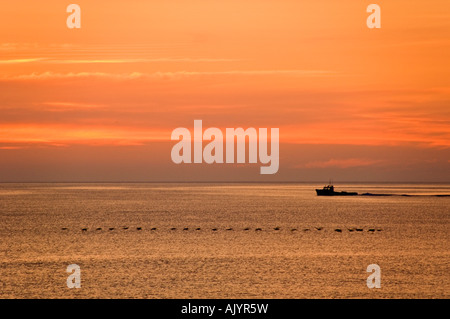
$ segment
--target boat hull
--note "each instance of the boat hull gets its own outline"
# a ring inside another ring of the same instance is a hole
[[[339,192],[332,191],[320,189],[316,189],[316,192],[318,196],[354,196],[359,194],[356,192],[347,192],[343,191]]]

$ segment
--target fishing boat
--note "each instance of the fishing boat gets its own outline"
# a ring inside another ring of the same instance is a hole
[[[323,189],[316,189],[316,192],[318,196],[351,196],[358,195],[358,193],[356,192],[349,192],[343,191],[337,192],[334,190],[334,186],[331,184],[324,186]]]

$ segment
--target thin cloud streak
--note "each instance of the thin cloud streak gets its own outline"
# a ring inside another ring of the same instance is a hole
[[[51,111],[65,111],[69,110],[86,109],[94,109],[103,108],[107,105],[89,103],[85,103],[63,102],[43,102],[41,103],[36,103],[39,105],[47,106],[49,107],[45,109]]]
[[[54,59],[44,61],[49,63],[68,64],[109,64],[132,63],[149,63],[156,62],[154,63],[163,62],[190,62],[194,63],[211,62],[230,62],[241,61],[237,59],[215,58],[143,58],[141,59],[82,59],[60,60]]]
[[[20,125],[5,125],[0,128],[0,143],[7,144],[28,144],[51,145],[59,144],[64,145],[78,144],[93,145],[103,144],[106,145],[141,145],[151,141],[161,141],[168,140],[170,136],[170,132],[163,131],[150,128],[137,130],[130,130],[125,127],[101,127],[81,126],[59,125],[37,125],[24,124]]]
[[[377,165],[383,162],[379,160],[375,160],[356,158],[350,158],[348,159],[332,159],[325,161],[315,161],[311,162],[301,165],[297,166],[297,168],[324,168],[333,167],[342,168],[363,167]]]
[[[0,80],[28,80],[51,79],[77,78],[92,77],[118,79],[128,80],[142,78],[174,78],[198,76],[208,76],[221,75],[225,76],[229,75],[254,76],[269,76],[273,75],[286,76],[302,76],[306,77],[325,76],[329,76],[336,75],[336,72],[323,70],[233,70],[229,71],[186,71],[164,72],[144,73],[138,72],[124,73],[120,74],[100,72],[82,72],[56,73],[52,72],[34,73],[24,75],[4,76]]]
[[[22,75],[9,76],[5,76],[0,79],[5,81],[12,80],[37,80],[60,79],[82,78],[95,77],[100,78],[123,79],[134,79],[143,77],[143,73],[136,72],[124,74],[119,74],[99,72],[76,72],[62,73],[46,72],[41,73],[34,73]]]
[[[14,59],[4,60],[0,60],[0,64],[12,64],[29,63],[36,62],[44,60],[43,58],[31,58],[27,59]]]

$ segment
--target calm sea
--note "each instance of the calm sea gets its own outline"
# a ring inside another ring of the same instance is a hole
[[[386,196],[317,197],[314,190],[322,184],[124,184],[0,184],[0,298],[7,298],[446,298],[450,297],[450,264],[449,247],[450,197],[437,197],[429,195],[450,194],[450,184],[337,184],[337,190],[390,194],[407,194],[420,196]],[[81,267],[81,289],[68,289],[66,267],[74,263]],[[365,281],[369,275],[366,270],[371,263],[381,267],[381,289],[369,289]]]

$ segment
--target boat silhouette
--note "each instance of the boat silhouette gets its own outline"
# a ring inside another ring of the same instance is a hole
[[[316,189],[316,192],[318,196],[351,196],[358,195],[358,193],[356,192],[349,192],[343,191],[337,192],[334,190],[334,186],[331,184],[324,186],[323,189]]]

